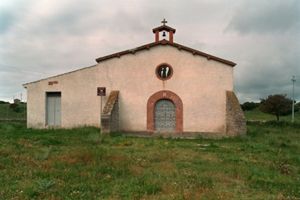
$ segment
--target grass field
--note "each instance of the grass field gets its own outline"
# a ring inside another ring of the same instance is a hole
[[[218,140],[202,139],[193,140],[152,138],[137,138],[118,135],[100,137],[98,129],[88,127],[69,130],[38,130],[26,129],[24,123],[0,123],[0,199],[300,199],[300,125],[275,125],[271,123],[262,125],[248,125],[248,136]]]
[[[256,109],[244,112],[247,120],[264,121],[269,121],[276,120],[276,116],[274,115],[269,114],[261,112],[257,107]],[[284,116],[280,116],[280,121],[284,121],[291,122],[292,117],[290,116],[292,115],[288,115]],[[295,122],[296,122],[300,123],[300,112],[296,112],[295,115]]]

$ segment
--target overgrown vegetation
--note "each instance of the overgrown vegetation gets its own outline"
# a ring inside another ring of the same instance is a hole
[[[0,103],[0,120],[3,119],[10,119],[12,120],[17,119],[21,119],[25,120],[26,118],[26,103],[13,103],[11,104],[7,102],[8,103],[4,102],[6,103]]]
[[[261,125],[257,124],[248,126],[248,136],[216,140],[205,139],[187,140],[125,137],[120,134],[116,134],[110,137],[100,137],[99,129],[90,127],[67,130],[38,130],[26,129],[23,123],[0,123],[0,199],[295,199],[300,198],[300,142],[299,124],[291,125],[287,123],[272,123]]]

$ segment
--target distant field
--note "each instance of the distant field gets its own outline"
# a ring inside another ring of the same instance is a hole
[[[269,114],[261,112],[258,108],[250,111],[246,111],[244,112],[247,120],[267,121],[269,121],[276,120],[276,116],[274,115]],[[280,116],[280,121],[286,121],[290,122],[292,118],[291,114],[286,116]],[[296,112],[295,115],[295,122],[299,122],[300,124],[300,113],[298,112]]]
[[[281,124],[249,125],[247,136],[217,140],[203,139],[194,140],[126,137],[121,135],[114,135],[110,137],[100,137],[98,128],[80,128],[69,130],[38,130],[26,129],[24,123],[2,123],[0,125],[0,199],[129,199],[209,199],[213,200],[218,199],[300,199],[300,137],[299,124],[294,126]]]

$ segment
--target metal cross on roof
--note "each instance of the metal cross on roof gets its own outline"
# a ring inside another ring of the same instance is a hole
[[[167,22],[164,17],[163,21],[161,21],[161,22],[164,26]]]

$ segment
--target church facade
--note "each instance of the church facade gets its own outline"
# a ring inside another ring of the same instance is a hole
[[[61,127],[68,128],[83,126],[94,126],[101,127],[102,132],[112,132],[117,131],[140,135],[160,135],[186,137],[193,137],[199,134],[210,137],[240,135],[246,132],[245,118],[233,90],[233,71],[236,64],[232,62],[185,46],[174,42],[174,35],[176,30],[166,25],[164,20],[162,25],[153,29],[154,37],[154,42],[132,49],[95,59],[97,64],[74,71],[24,84],[27,91],[27,126],[33,128]]]

